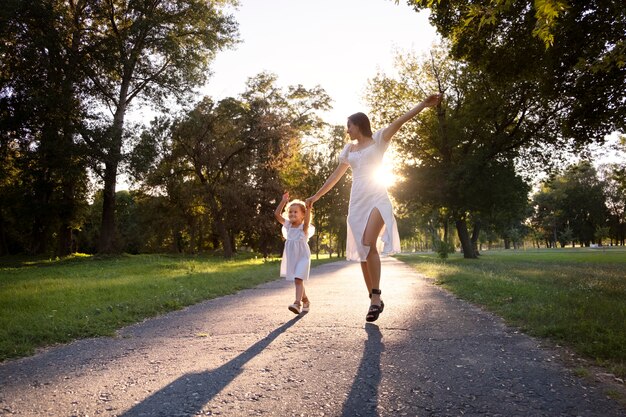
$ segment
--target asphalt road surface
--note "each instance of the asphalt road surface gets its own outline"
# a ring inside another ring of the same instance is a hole
[[[388,258],[383,261],[382,291],[386,306],[379,320],[373,324],[364,322],[369,302],[358,263],[338,262],[314,268],[306,285],[311,303],[311,312],[296,316],[287,309],[294,296],[293,283],[279,280],[230,296],[212,300],[123,329],[117,337],[83,340],[49,349],[28,358],[6,362],[0,365],[0,415],[30,416],[183,416],[206,415],[235,416],[511,416],[586,416],[609,417],[626,416],[626,410],[608,397],[601,387],[577,377],[556,358],[553,350],[541,348],[540,342],[504,325],[500,319],[447,293],[398,260]]]

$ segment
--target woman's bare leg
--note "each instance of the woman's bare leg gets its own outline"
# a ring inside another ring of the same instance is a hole
[[[369,282],[371,287],[367,286],[370,293],[372,289],[380,289],[380,284],[381,268],[380,257],[376,247],[376,243],[380,233],[384,225],[384,221],[378,209],[374,208],[371,213],[366,226],[363,236],[363,244],[369,247],[369,252],[366,261],[367,269],[369,276]],[[373,305],[381,305],[380,294],[372,294],[371,303]]]
[[[362,262],[360,263],[365,283],[369,294],[371,294],[372,287],[371,280],[369,273],[368,266],[367,262]]]

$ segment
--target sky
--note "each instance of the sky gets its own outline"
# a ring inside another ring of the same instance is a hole
[[[399,5],[392,0],[240,0],[240,6],[232,12],[239,25],[239,31],[242,42],[233,49],[219,52],[211,67],[213,74],[201,92],[218,100],[227,97],[235,97],[244,92],[247,79],[265,71],[277,74],[279,87],[302,84],[306,89],[321,85],[333,100],[333,110],[323,115],[325,121],[334,124],[345,124],[347,116],[359,111],[368,112],[362,98],[368,79],[374,77],[379,69],[389,74],[393,72],[393,58],[396,51],[428,52],[437,37],[436,30],[429,24],[427,11],[418,13],[400,0]]]

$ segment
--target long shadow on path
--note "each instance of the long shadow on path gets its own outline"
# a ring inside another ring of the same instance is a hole
[[[377,324],[366,323],[365,329],[368,335],[359,367],[349,394],[344,404],[341,417],[368,416],[378,416],[377,406],[378,404],[378,389],[381,379],[381,355],[384,350],[384,345],[382,342],[382,335]]]
[[[198,412],[227,385],[243,372],[243,366],[261,352],[280,335],[302,318],[305,314],[301,314],[273,331],[235,358],[214,370],[188,374],[182,376],[124,413],[119,417],[158,416],[194,415]]]

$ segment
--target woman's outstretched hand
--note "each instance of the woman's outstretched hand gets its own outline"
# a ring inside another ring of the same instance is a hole
[[[313,197],[310,197],[306,199],[305,202],[306,207],[310,209],[311,207],[312,209],[313,203],[317,200]]]
[[[442,93],[438,94],[433,94],[428,97],[422,102],[425,108],[426,107],[432,107],[438,105],[441,101],[443,97]]]

